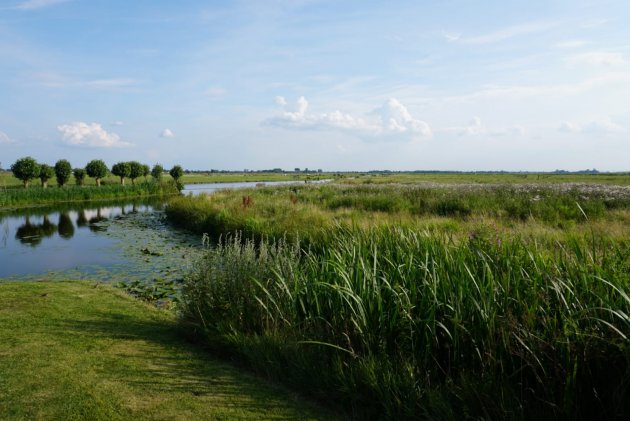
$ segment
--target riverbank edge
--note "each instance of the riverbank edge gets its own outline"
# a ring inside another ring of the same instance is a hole
[[[279,385],[272,384],[217,359],[196,344],[191,344],[186,337],[174,312],[147,304],[108,284],[87,281],[17,282],[0,280],[0,342],[4,344],[0,364],[0,419],[23,419],[87,418],[94,419],[132,419],[178,418],[184,415],[188,418],[237,419],[335,419],[328,411],[306,401]]]
[[[97,202],[109,201],[123,199],[133,199],[167,197],[173,197],[178,196],[180,192],[175,183],[167,182],[169,183],[161,183],[158,187],[152,183],[125,186],[119,185],[98,187],[94,186],[84,186],[80,187],[74,186],[68,189],[60,190],[67,195],[60,199],[54,197],[59,195],[60,189],[52,188],[35,190],[39,196],[32,199],[26,199],[22,202],[14,199],[9,205],[3,202],[11,200],[2,196],[7,196],[9,191],[12,193],[19,192],[18,195],[28,196],[33,194],[33,190],[24,189],[14,190],[0,191],[0,212],[5,212],[17,209],[42,207],[60,204]]]

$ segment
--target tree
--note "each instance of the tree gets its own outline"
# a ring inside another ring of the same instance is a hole
[[[23,182],[24,188],[27,188],[30,180],[38,177],[40,172],[40,167],[36,160],[29,156],[18,160],[11,166],[11,170],[16,178],[20,179]]]
[[[103,178],[108,174],[108,168],[105,163],[101,160],[92,160],[87,164],[85,169],[88,176],[95,179],[97,186],[100,186],[102,177]]]
[[[66,184],[69,180],[72,174],[72,168],[70,162],[64,159],[60,159],[55,165],[54,170],[57,182],[60,187]]]
[[[143,175],[143,165],[136,161],[131,161],[130,163],[129,161],[130,169],[130,177],[133,185],[134,183],[135,185],[135,179]]]
[[[151,175],[155,180],[159,182],[161,179],[164,171],[163,167],[159,164],[155,164],[152,170],[151,171]]]
[[[76,168],[73,170],[73,174],[75,178],[76,183],[78,186],[82,186],[84,184],[84,180],[86,176],[86,170],[82,168]]]
[[[111,170],[112,174],[116,175],[116,176],[120,177],[121,182],[121,186],[125,184],[125,178],[131,176],[131,166],[129,162],[121,162],[114,164]]]
[[[177,165],[173,166],[169,172],[169,173],[173,179],[177,182],[179,182],[179,180],[183,175],[183,170],[181,166],[180,165]]]
[[[145,179],[146,182],[146,178],[150,173],[151,169],[150,169],[149,165],[143,164],[142,167],[142,172]]]
[[[55,175],[54,168],[46,164],[41,164],[40,166],[40,170],[39,177],[41,181],[41,184],[43,188],[47,188],[48,186],[48,181]]]

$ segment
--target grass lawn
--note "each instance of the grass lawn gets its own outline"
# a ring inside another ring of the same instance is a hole
[[[285,390],[248,375],[225,363],[217,361],[196,346],[187,343],[180,334],[174,316],[169,312],[148,306],[107,285],[82,282],[0,283],[0,419],[88,419],[92,420],[145,419],[330,419],[330,415],[300,400]]]

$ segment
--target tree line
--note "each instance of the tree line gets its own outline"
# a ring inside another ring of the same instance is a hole
[[[159,183],[165,170],[160,164],[155,164],[152,168],[137,161],[119,162],[112,166],[111,171],[103,161],[98,159],[92,160],[83,168],[73,168],[69,161],[64,159],[58,160],[54,166],[50,166],[44,163],[39,163],[33,158],[29,156],[17,160],[10,168],[14,176],[23,182],[24,188],[28,187],[32,179],[39,179],[43,188],[47,188],[49,180],[55,177],[58,185],[62,187],[70,181],[71,176],[74,176],[77,185],[83,185],[86,177],[94,178],[97,186],[101,186],[101,180],[110,173],[121,178],[120,179],[123,186],[127,177],[134,185],[137,178],[151,176]],[[175,165],[169,171],[169,175],[178,183],[184,172],[180,165]]]

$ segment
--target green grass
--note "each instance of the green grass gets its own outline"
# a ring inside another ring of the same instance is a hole
[[[507,235],[530,235],[534,237],[563,237],[568,232],[583,233],[592,229],[622,238],[628,234],[627,227],[630,222],[630,190],[602,185],[580,187],[558,188],[547,185],[519,187],[514,185],[500,186],[464,186],[438,187],[387,185],[373,186],[298,185],[269,188],[262,188],[217,192],[209,196],[171,198],[166,214],[173,223],[199,233],[220,234],[239,230],[247,235],[280,237],[286,234],[317,242],[322,229],[329,229],[338,225],[363,227],[387,225],[403,226],[415,229],[449,233],[459,237],[467,237],[471,232],[487,227]],[[244,206],[243,197],[252,199]]]
[[[182,336],[173,314],[144,304],[109,286],[79,282],[43,283],[0,283],[0,414],[0,419],[88,419],[93,420],[168,419],[329,419],[330,415],[304,403],[283,389],[263,382],[211,357],[198,347],[187,343]]]
[[[106,184],[99,187],[93,186],[71,186],[42,188],[38,186],[34,186],[27,189],[17,188],[0,189],[0,209],[20,206],[39,205],[81,201],[101,200],[155,196],[160,196],[177,194],[178,190],[172,182],[165,182],[159,183],[148,181],[146,182],[138,182],[134,185]]]
[[[602,185],[401,186],[392,184],[379,186],[295,186],[226,191],[207,196],[172,198],[166,212],[171,221],[199,233],[221,234],[242,232],[208,253],[185,282],[183,302],[187,317],[203,329],[213,345],[238,356],[256,371],[339,404],[359,418],[496,419],[596,419],[629,416],[630,370],[630,193],[627,188]]]
[[[346,173],[340,178],[341,182],[349,184],[383,184],[392,183],[411,184],[434,183],[457,184],[526,184],[530,183],[540,184],[580,183],[593,184],[630,185],[630,172],[617,173],[583,174],[574,173],[566,174],[542,173],[481,173],[401,173],[381,174],[359,173]]]
[[[343,406],[360,419],[535,419],[620,419],[630,416],[630,297],[630,241],[616,242],[606,238],[575,238],[551,247],[481,235],[457,243],[444,236],[398,228],[361,230],[340,229],[326,233],[325,247],[317,250],[300,249],[300,244],[262,241],[257,244],[234,237],[208,253],[184,283],[183,308],[187,317],[205,329],[211,343],[239,356],[255,370]]]

